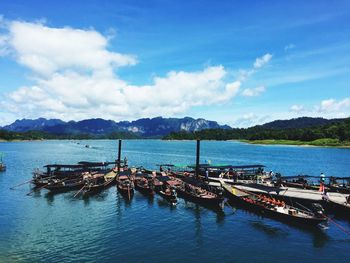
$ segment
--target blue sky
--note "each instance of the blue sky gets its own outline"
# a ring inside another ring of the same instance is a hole
[[[143,117],[178,117],[189,116],[214,120],[234,126],[245,127],[277,119],[285,119],[303,116],[317,116],[329,118],[350,117],[350,1],[162,1],[61,1],[49,3],[45,1],[0,1],[0,125],[8,124],[16,119],[44,117],[76,120],[95,117],[118,120],[131,120]]]

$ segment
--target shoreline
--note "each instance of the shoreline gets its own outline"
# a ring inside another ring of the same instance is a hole
[[[327,144],[323,139],[309,142],[298,141],[288,140],[274,140],[270,139],[264,140],[256,140],[234,139],[229,140],[201,140],[204,141],[227,141],[244,143],[254,145],[268,146],[269,145],[293,146],[306,147],[312,147],[331,148],[350,149],[350,142],[343,143],[335,142]],[[0,143],[23,142],[34,142],[55,141],[59,140],[66,141],[64,140],[73,141],[79,141],[83,140],[87,141],[92,140],[115,140],[113,139],[56,139],[26,139],[22,140],[20,139],[12,140],[8,140],[0,139]],[[158,139],[164,141],[196,141],[194,140],[190,140],[186,139],[180,140],[181,139],[174,140],[170,140]],[[151,140],[146,138],[144,139],[136,139],[137,140]],[[129,140],[131,139],[124,139],[125,140]],[[136,140],[132,139],[131,140]]]
[[[318,140],[314,141],[306,142],[301,141],[285,140],[237,140],[241,142],[254,145],[265,145],[263,146],[270,145],[293,146],[306,147],[311,147],[332,148],[339,148],[350,149],[350,144],[348,143],[343,144],[341,143],[330,143],[328,144]]]

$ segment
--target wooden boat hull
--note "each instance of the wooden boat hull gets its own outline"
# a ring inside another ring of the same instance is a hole
[[[99,193],[105,189],[115,184],[115,178],[114,178],[107,181],[102,184],[90,186],[91,187],[87,186],[85,190],[84,188],[83,196],[88,196],[93,195]]]
[[[325,206],[326,210],[332,211],[333,212],[338,215],[346,217],[350,217],[350,204],[340,203],[330,200],[326,201],[325,202]]]
[[[204,198],[192,195],[184,190],[180,188],[175,189],[177,190],[178,196],[192,202],[200,204],[206,206],[221,206],[224,200],[225,199],[220,197],[214,198]]]
[[[173,195],[166,194],[163,190],[159,189],[155,189],[155,192],[171,204],[176,205],[177,203],[177,197]]]
[[[295,216],[288,214],[278,212],[274,210],[269,209],[261,205],[248,202],[244,200],[240,197],[234,194],[226,187],[224,187],[226,193],[230,201],[239,206],[245,209],[256,213],[262,215],[281,221],[292,224],[297,224],[309,226],[316,226],[321,223],[326,221],[326,217],[305,217]]]
[[[143,194],[148,195],[152,195],[154,194],[153,189],[149,186],[145,187],[140,185],[136,183],[135,184],[135,189],[142,193]]]
[[[59,184],[55,184],[51,185],[49,184],[43,187],[45,188],[51,192],[54,193],[66,192],[69,191],[81,189],[84,186],[85,182],[86,181],[80,181],[75,183],[63,185]]]
[[[119,184],[117,184],[117,188],[120,194],[122,194],[124,196],[129,197],[130,194],[130,197],[133,196],[134,192],[134,188],[132,187],[128,187],[130,188],[123,187]]]

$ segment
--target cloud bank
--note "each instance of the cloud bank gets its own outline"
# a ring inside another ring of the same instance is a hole
[[[237,95],[244,79],[230,79],[227,69],[220,65],[207,67],[201,70],[192,72],[178,71],[170,71],[164,77],[156,76],[150,85],[133,85],[120,78],[117,73],[119,68],[134,65],[138,62],[136,56],[128,54],[122,54],[108,50],[109,38],[92,29],[86,30],[67,27],[61,28],[55,28],[49,27],[42,23],[33,23],[18,21],[8,21],[6,25],[6,33],[0,36],[0,54],[12,57],[16,62],[29,70],[33,84],[20,87],[16,90],[5,95],[5,99],[0,102],[3,109],[17,117],[34,118],[38,117],[59,118],[66,120],[99,117],[117,120],[159,116],[172,116],[184,113],[192,107],[203,105],[210,105],[228,102]],[[256,59],[250,72],[260,69],[269,62],[272,56],[268,54]]]

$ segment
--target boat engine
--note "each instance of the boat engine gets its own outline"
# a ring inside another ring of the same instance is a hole
[[[312,203],[311,205],[311,209],[314,214],[318,217],[324,217],[324,211],[325,213],[324,209],[321,204],[317,203]]]

